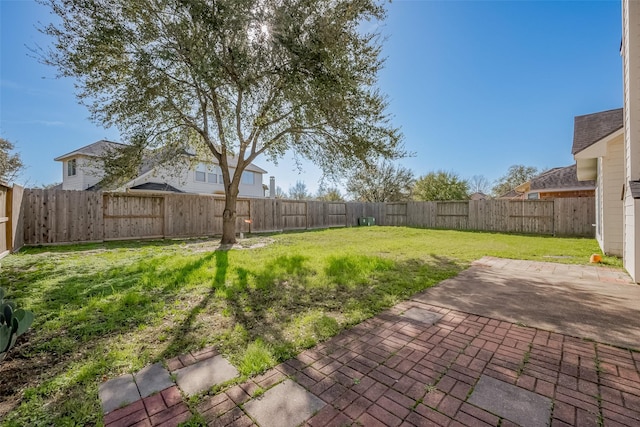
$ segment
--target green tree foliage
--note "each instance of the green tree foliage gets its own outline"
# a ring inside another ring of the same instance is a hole
[[[456,173],[439,170],[440,171],[431,172],[419,178],[416,182],[413,191],[414,200],[425,201],[464,200],[468,199],[469,185],[467,181],[460,178]]]
[[[307,188],[306,184],[301,181],[297,181],[295,185],[289,188],[288,193],[290,199],[299,200],[303,200],[310,199],[311,195]]]
[[[347,191],[354,200],[366,202],[388,202],[410,200],[411,196],[411,192],[415,181],[413,172],[411,170],[401,166],[395,166],[388,162],[384,161],[379,164],[361,168],[354,171],[348,176]]]
[[[0,137],[0,180],[7,182],[9,182],[16,178],[23,168],[23,164],[18,153],[12,153],[14,150],[14,145],[8,140]]]
[[[321,186],[318,191],[316,197],[317,200],[333,202],[341,202],[345,200],[338,188],[334,187],[330,187],[326,188]]]
[[[242,171],[261,154],[275,160],[289,150],[316,163],[329,175],[337,176],[355,164],[373,163],[378,158],[398,158],[404,155],[400,131],[392,125],[386,112],[387,100],[376,88],[377,75],[383,64],[379,30],[365,31],[362,22],[384,20],[386,13],[381,0],[266,0],[258,3],[253,0],[43,0],[59,19],[59,23],[46,25],[42,30],[55,39],[53,49],[43,53],[43,62],[57,67],[61,75],[74,78],[79,89],[78,96],[88,107],[94,120],[106,126],[116,126],[126,141],[143,141],[145,150],[165,149],[163,159],[176,159],[169,154],[192,147],[216,160],[221,166],[226,199],[223,217],[223,243],[235,242],[235,205]],[[229,156],[237,157],[233,161],[236,173],[230,173]],[[134,161],[137,156],[131,155],[121,159]]]
[[[507,193],[519,185],[530,180],[538,174],[539,170],[535,167],[520,165],[511,165],[506,174],[498,179],[495,183],[492,189],[493,195],[497,197]]]

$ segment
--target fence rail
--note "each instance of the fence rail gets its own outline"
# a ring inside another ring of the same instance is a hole
[[[297,201],[282,199],[239,199],[237,205],[236,232],[266,232],[356,226],[360,217],[374,217],[377,225],[381,225],[525,233],[549,235],[594,236],[595,208],[594,197],[532,201],[496,200],[441,202],[366,203],[348,202]],[[110,193],[32,189],[26,189],[21,197],[23,207],[20,220],[25,244],[31,245],[133,239],[196,237],[218,235],[222,234],[222,215],[225,201],[219,197],[203,195]],[[0,223],[0,240],[2,237],[2,223]]]

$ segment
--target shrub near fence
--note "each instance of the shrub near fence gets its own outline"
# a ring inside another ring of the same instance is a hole
[[[301,201],[281,199],[239,199],[237,206],[237,231],[255,233],[351,226],[357,226],[359,217],[374,217],[377,225],[403,226],[555,235],[594,236],[595,204],[593,197],[549,200],[485,200],[479,201],[376,203]],[[198,237],[220,235],[222,231],[223,198],[206,195],[178,194],[107,193],[97,192],[26,189],[22,199],[24,244],[31,245],[132,239]]]

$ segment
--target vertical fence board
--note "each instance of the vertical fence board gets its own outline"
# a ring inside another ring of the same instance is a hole
[[[24,188],[14,184],[11,190],[11,217],[10,221],[11,225],[11,235],[12,239],[11,246],[11,250],[15,252],[21,248],[24,244],[24,217],[25,213],[24,202]]]
[[[0,184],[0,257],[5,256],[11,249],[11,228],[10,216],[11,216],[9,204],[10,204],[10,197],[9,192],[11,191],[10,187]]]
[[[303,201],[282,200],[282,212],[283,230],[292,230],[307,229],[307,203]]]
[[[469,213],[469,205],[467,201],[454,201],[450,202],[437,202],[436,212],[437,210],[436,228],[440,228],[460,230],[465,230],[469,229],[468,223]]]
[[[556,235],[594,236],[596,228],[592,225],[595,223],[595,202],[593,198],[558,198],[553,200],[554,208],[554,221],[555,227],[554,231]]]
[[[347,216],[346,203],[342,202],[328,202],[324,203],[326,215],[326,227],[343,227],[347,225]]]
[[[250,214],[252,222],[251,226],[252,232],[273,232],[282,231],[281,216],[281,201],[278,199],[256,199],[251,201],[251,210]]]

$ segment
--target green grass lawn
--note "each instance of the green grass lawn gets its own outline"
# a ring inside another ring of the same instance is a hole
[[[259,248],[216,250],[217,240],[113,243],[31,248],[2,259],[0,284],[18,305],[33,311],[37,315],[31,331],[24,335],[0,369],[0,417],[8,425],[70,425],[101,424],[102,418],[97,391],[101,381],[209,344],[217,347],[246,377],[262,371],[418,292],[454,275],[483,255],[571,263],[587,263],[591,253],[600,253],[595,240],[542,237],[390,227],[366,227],[258,236],[243,241],[244,245],[268,243]],[[619,259],[605,257],[605,263],[619,267]]]

